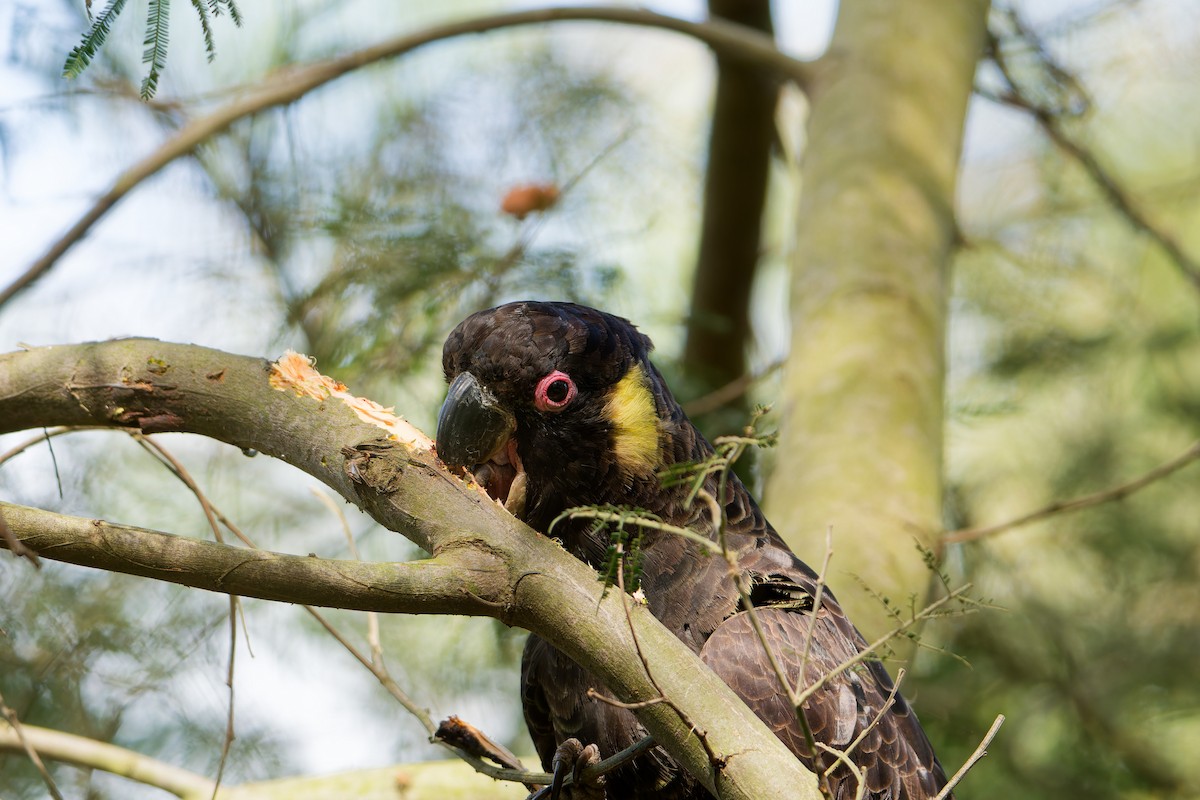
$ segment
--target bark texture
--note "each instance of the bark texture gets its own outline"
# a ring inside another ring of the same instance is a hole
[[[488,615],[538,633],[602,679],[623,702],[643,702],[664,694],[671,702],[652,703],[636,712],[645,726],[682,765],[722,798],[817,797],[814,779],[770,731],[730,690],[644,608],[631,603],[628,620],[619,592],[606,592],[589,567],[512,517],[482,492],[450,475],[431,451],[399,444],[335,399],[321,401],[270,387],[268,361],[150,339],[40,348],[0,356],[0,432],[61,425],[92,425],[196,433],[284,460],[317,477],[390,529],[403,533],[432,554],[432,559],[410,564],[356,565],[258,552],[10,506],[0,507],[11,532],[43,556],[212,589],[285,601],[336,605],[343,590],[352,608]],[[652,670],[652,682],[637,652],[631,627]]]
[[[892,2],[888,0],[847,0],[841,4],[834,39],[809,85],[810,110],[797,229],[797,255],[792,286],[792,343],[782,398],[782,436],[775,470],[768,485],[768,514],[804,558],[821,551],[826,528],[833,525],[835,551],[854,555],[834,562],[834,585],[845,608],[869,640],[890,627],[879,603],[839,575],[853,569],[877,592],[903,605],[910,594],[922,595],[930,576],[915,543],[934,549],[940,524],[945,320],[948,264],[955,242],[953,200],[967,104],[986,33],[987,0]]]

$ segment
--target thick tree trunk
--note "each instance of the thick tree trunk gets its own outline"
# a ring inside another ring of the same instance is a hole
[[[810,106],[792,294],[792,348],[786,372],[778,462],[767,490],[770,516],[799,552],[812,561],[819,555],[827,526],[833,526],[835,554],[831,581],[845,607],[869,639],[890,627],[880,603],[845,578],[847,571],[860,575],[877,592],[902,604],[911,593],[922,595],[931,576],[915,544],[934,549],[940,527],[945,316],[948,266],[955,240],[953,200],[966,109],[985,36],[987,0],[910,0],[843,0],[832,44],[810,84]]]

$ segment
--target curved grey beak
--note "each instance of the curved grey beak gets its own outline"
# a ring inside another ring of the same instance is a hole
[[[498,403],[494,395],[469,372],[463,372],[453,380],[438,416],[436,441],[438,454],[444,463],[453,468],[470,467],[486,462],[503,448],[515,430],[516,422],[512,414]]]

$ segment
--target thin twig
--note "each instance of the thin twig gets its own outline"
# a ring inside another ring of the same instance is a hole
[[[763,628],[750,594],[750,590],[745,577],[738,568],[736,554],[726,548],[724,536],[720,535],[722,553],[729,567],[729,575],[735,586],[751,627],[765,654],[777,681],[795,712],[799,726],[809,752],[818,768],[823,765],[818,757],[816,740],[798,697]],[[702,488],[697,491],[697,496],[707,503],[719,531],[724,532],[725,510],[708,491]],[[832,796],[827,772],[819,772],[818,777],[822,794],[827,797]],[[721,474],[726,475],[741,451],[739,446],[735,446]]]
[[[758,372],[748,372],[706,394],[682,404],[683,411],[691,418],[702,416],[725,406],[740,398],[756,383],[783,367],[784,361],[780,360],[772,363]]]
[[[772,647],[758,618],[745,578],[737,568],[736,554],[723,547],[722,553],[729,567],[729,576],[733,582],[745,609],[752,628],[782,689],[791,702],[796,700],[796,695],[787,676]],[[724,518],[724,511],[714,497],[708,491],[701,489],[696,495],[708,504],[711,513],[720,518]],[[713,524],[719,524],[716,519]]]
[[[617,511],[587,507],[578,507],[566,511],[551,524],[551,530],[560,519],[594,519],[599,521],[623,524],[632,524],[638,527],[669,533],[683,537],[705,548],[712,555],[723,555],[718,544],[710,539],[687,528],[669,524],[634,511]]]
[[[31,448],[51,438],[80,430],[86,430],[90,428],[69,426],[45,430],[41,433],[16,445],[0,455],[0,465]],[[103,430],[111,430],[110,427]]]
[[[971,588],[971,584],[966,584],[931,603],[910,618],[886,633],[868,645],[853,656],[843,661],[801,692],[799,697],[801,704],[833,678],[869,657],[876,651],[894,638],[923,620],[931,618],[938,609],[949,602],[958,599]]]
[[[861,770],[849,757],[848,753],[821,742],[816,743],[818,748],[834,756],[834,763],[824,770],[821,774],[822,779],[827,782],[830,774],[840,763],[847,767],[856,780],[856,787],[854,800],[862,800],[866,787],[866,782]],[[831,798],[832,794],[823,789],[822,794],[827,798]]]
[[[421,723],[432,740],[438,728],[427,712],[396,684],[384,665],[377,630],[371,644],[373,657],[367,658],[314,607],[306,605],[303,608],[340,644],[369,671],[400,704]],[[154,440],[135,432],[133,436],[188,487],[200,501],[211,524],[218,520],[251,549],[259,549],[255,543],[237,526],[212,505],[186,469],[171,453]],[[233,696],[232,673],[234,661],[234,643],[231,647],[228,681],[230,690],[230,706],[228,715],[226,736],[214,791],[217,791],[233,736]],[[522,780],[518,777],[498,775],[491,765],[446,743],[440,743],[475,769],[494,778],[513,780]],[[236,626],[231,615],[231,633],[236,641]],[[217,540],[223,541],[219,530],[214,529]],[[357,558],[356,548],[351,543],[351,548]],[[237,599],[231,596],[231,602]]]
[[[827,571],[833,554],[832,539],[832,526],[827,526],[826,535],[826,547],[822,566],[817,578],[816,587],[799,668],[796,677],[797,685],[804,681],[825,589]],[[801,700],[794,687],[788,684],[788,696],[804,737],[809,751],[813,756],[814,764],[819,764],[816,754],[816,741]],[[828,781],[830,772],[834,765],[820,773],[824,796],[829,797],[831,793]],[[857,769],[851,768],[859,781],[859,786],[864,785],[861,776]]]
[[[589,778],[611,772],[629,761],[654,747],[656,743],[652,736],[646,735],[638,741],[614,755],[607,758],[590,768],[586,768],[583,772],[583,778]]]
[[[724,519],[724,512],[714,495],[702,488],[697,493],[697,498],[706,504],[713,521],[714,526],[719,532],[724,530],[724,525],[719,521]],[[718,544],[721,554],[729,564],[731,569],[736,568],[736,554],[730,551],[724,545],[724,537],[719,535]]]
[[[659,686],[659,682],[654,679],[654,674],[650,672],[650,662],[646,660],[646,655],[642,650],[642,643],[637,641],[637,629],[634,625],[634,615],[629,609],[629,595],[625,590],[625,561],[624,544],[617,542],[617,588],[620,593],[620,605],[625,611],[625,624],[629,626],[629,636],[634,642],[634,649],[637,653],[637,660],[642,662],[642,668],[655,691],[659,693],[659,697],[666,697]]]
[[[2,694],[0,694],[0,713],[7,721],[17,736],[25,752],[33,765],[38,772],[54,800],[64,800],[55,782],[49,773],[39,755],[25,735],[21,724],[15,711],[6,704]]]
[[[798,680],[802,680],[811,654],[811,648],[818,620],[818,616],[826,585],[826,577],[833,553],[832,536],[832,524],[826,529],[826,544],[825,553],[821,569],[818,573],[815,591],[808,629],[802,654]]]
[[[1134,229],[1150,237],[1166,254],[1179,271],[1196,289],[1200,289],[1200,263],[1186,253],[1178,240],[1150,220],[1120,183],[1101,163],[1094,153],[1067,133],[1058,114],[1054,109],[1046,107],[1030,97],[1015,77],[1004,53],[1000,38],[996,33],[990,32],[992,59],[1008,87],[1008,91],[999,94],[981,93],[985,97],[1025,111],[1031,115],[1050,139],[1060,150],[1076,160],[1119,214],[1125,218]],[[1015,9],[1009,9],[1009,17],[1017,29],[1018,34],[1032,43],[1038,52],[1045,51],[1018,15]],[[1063,72],[1058,66],[1049,64],[1058,74]],[[1072,76],[1067,76],[1077,86],[1079,81]]]
[[[50,457],[55,478],[58,495],[60,501],[64,499],[64,494],[61,473],[48,429],[43,426],[42,433]]]
[[[878,725],[887,711],[893,706],[901,684],[906,674],[905,668],[899,668],[891,690],[880,709],[874,718],[842,752],[848,757],[866,737],[868,733]]]
[[[652,705],[664,701],[669,702],[651,671],[649,663],[644,654],[633,623],[629,595],[625,590],[624,579],[625,566],[624,562],[623,545],[618,542],[617,547],[618,560],[616,578],[628,627],[635,650],[648,680],[658,693],[658,697],[648,701],[646,705]],[[676,712],[683,716],[676,707]]]
[[[383,661],[377,627],[371,640],[372,654],[370,658],[364,655],[313,606],[303,605],[304,609],[340,644],[373,675],[401,706],[421,723],[431,740],[446,748],[477,771],[496,779],[527,783],[544,783],[545,775],[507,768],[497,768],[475,756],[434,738],[437,727],[427,711],[419,706],[392,678]],[[251,549],[260,549],[243,531],[213,506],[180,462],[158,443],[139,433],[133,433],[135,439],[145,446],[195,494],[202,504],[210,524],[218,520]],[[225,745],[214,791],[219,787],[220,777],[233,736],[233,688],[232,684],[233,652],[231,644],[229,683],[230,681],[230,704]],[[357,551],[351,541],[351,549],[357,559]],[[236,638],[236,626],[230,631]],[[231,601],[238,599],[231,595]]]
[[[987,753],[986,749],[1004,722],[1006,717],[1001,713],[995,719],[991,727],[981,742],[969,758],[951,778],[933,800],[944,800],[972,767]]]
[[[497,768],[471,754],[435,738],[437,726],[428,713],[405,692],[391,676],[384,663],[376,613],[368,612],[368,639],[371,649],[371,658],[366,657],[313,606],[303,605],[304,609],[340,644],[374,676],[393,698],[422,724],[431,740],[443,746],[478,772],[497,779],[525,783],[536,782],[540,774],[512,768]],[[204,508],[211,525],[218,521],[251,549],[259,549],[251,538],[211,503],[183,465],[165,448],[149,437],[133,431],[134,438],[149,450],[194,493]],[[231,643],[229,675],[230,703],[226,737],[214,792],[219,788],[221,776],[233,738],[233,687],[232,682],[233,652]],[[337,506],[330,504],[341,519],[350,549],[356,560],[359,556],[345,517]],[[236,625],[231,621],[231,633],[236,639]],[[219,530],[213,528],[217,539],[223,541]],[[231,595],[231,601],[238,600]]]
[[[644,701],[634,702],[627,703],[607,696],[590,687],[585,694],[590,698],[611,706],[634,711],[646,708],[666,702],[669,702],[667,698],[661,695]]]
[[[390,674],[383,657],[378,624],[378,615],[374,612],[368,612],[368,644],[372,655],[368,659],[333,626],[318,609],[310,606],[302,606],[337,641],[370,672],[401,706],[417,719],[432,740],[437,732],[437,725],[427,711],[416,703],[399,685]],[[341,519],[344,534],[347,538],[349,549],[356,560],[361,559],[349,528],[348,522],[338,506],[322,492],[314,489],[314,494]]]
[[[626,619],[635,650],[648,680],[658,693],[658,697],[652,698],[639,707],[647,707],[660,703],[666,703],[678,716],[683,723],[697,738],[713,763],[715,756],[705,736],[681,709],[666,696],[651,671],[650,666],[642,650],[632,619],[629,594],[625,591],[624,578],[625,566],[624,562],[623,545],[618,542],[617,547],[618,559],[616,577]],[[584,771],[581,776],[581,781],[593,781],[599,776],[616,767],[609,767],[601,772],[600,767],[604,762]]]
[[[5,546],[14,556],[23,557],[29,560],[35,568],[40,569],[41,565],[37,551],[27,546],[12,533],[4,519],[2,514],[0,514],[0,541],[3,541]]]
[[[312,486],[311,493],[338,518],[351,555],[356,560],[361,560],[348,520],[341,507],[326,493]],[[382,649],[380,633],[379,616],[377,612],[365,612],[367,621],[367,638],[371,653],[372,662],[386,671]]]
[[[619,752],[583,770],[581,774],[581,780],[592,780],[601,775],[607,774],[649,750],[657,744],[651,735],[646,736]],[[549,774],[528,773],[529,777],[538,779],[535,783],[545,785],[543,789],[529,796],[528,800],[542,800],[549,796],[552,787],[548,785],[553,776]],[[573,779],[569,776],[564,782],[564,786],[570,786]]]
[[[649,665],[641,649],[633,623],[629,596],[624,587],[624,557],[622,545],[617,543],[617,567],[616,578],[624,612],[637,655],[641,661],[647,678],[658,692],[658,696],[644,701],[627,703],[607,696],[589,687],[586,693],[588,697],[615,707],[635,711],[663,703],[667,704],[679,715],[681,720],[695,733],[695,728],[683,713],[662,692],[650,670]],[[584,769],[580,776],[580,782],[593,781],[610,772],[654,746],[653,736],[647,735],[614,755]],[[550,780],[542,780],[540,775],[529,774],[536,784],[549,784]],[[547,788],[530,796],[535,798],[548,796]],[[574,776],[568,775],[562,785],[569,786],[574,782]],[[708,745],[697,732],[707,750]],[[548,779],[555,777],[547,774]]]
[[[374,663],[372,659],[363,654],[315,608],[311,606],[301,606],[340,644],[361,664],[372,673],[385,689],[400,703],[402,707],[417,719],[431,738],[436,732],[437,726],[424,708],[420,706],[399,686],[382,665]]]
[[[564,21],[597,21],[650,27],[674,31],[701,40],[722,56],[756,62],[803,86],[809,79],[811,66],[779,51],[771,37],[749,28],[717,19],[695,22],[635,8],[585,6],[523,10],[443,25],[400,37],[328,60],[281,70],[206,116],[192,120],[155,151],[122,173],[107,191],[56,242],[21,275],[0,292],[0,306],[40,278],[106,214],[135,187],[178,158],[190,154],[204,142],[230,128],[236,121],[271,108],[294,102],[312,90],[370,64],[402,55],[427,44],[455,37],[513,27]]]
[[[1071,512],[1122,499],[1133,494],[1195,461],[1200,460],[1200,440],[1197,440],[1184,452],[1133,480],[1113,487],[1066,501],[1056,501],[1044,507],[1004,522],[992,525],[957,530],[947,533],[943,538],[944,543],[958,543],[972,541],[1032,523],[1063,513]]]
[[[212,798],[216,799],[235,735],[235,666],[236,660],[237,622],[240,606],[240,598],[231,594],[229,600],[230,640],[226,684],[228,688],[228,705],[225,733],[213,788]],[[207,497],[185,467],[165,447],[140,432],[130,431],[129,433],[137,443],[157,457],[192,493],[200,505],[216,540],[224,545],[224,539],[216,513]],[[239,538],[246,539],[239,534]]]
[[[73,427],[63,427],[50,430],[43,429],[42,433],[16,445],[0,455],[0,465],[31,448],[44,442],[49,445],[50,438],[82,429]],[[36,568],[41,569],[41,564],[36,550],[17,539],[10,531],[2,516],[0,516],[0,538],[14,556],[27,558]],[[59,475],[56,459],[55,458],[55,474],[57,479]],[[60,498],[62,494],[61,478],[58,482]],[[53,459],[53,450],[51,454]]]
[[[385,668],[362,656],[324,617],[316,608],[306,605],[302,607],[315,617],[329,633],[375,675],[402,705],[419,719],[430,735],[436,730],[436,726],[428,715],[392,681]],[[164,462],[190,489],[203,497],[203,494],[182,465],[156,442],[138,434],[134,434],[136,438],[151,446],[163,456]],[[240,528],[227,518],[204,497],[207,511],[213,518],[217,519],[251,549],[260,549]],[[358,558],[356,549],[351,543],[351,549]]]
[[[726,522],[724,507],[708,492],[698,485],[694,494],[707,503],[718,530],[718,540],[722,553],[729,567],[729,572],[756,637],[760,643],[776,678],[793,709],[808,751],[816,766],[821,793],[828,798],[833,791],[829,785],[828,770],[820,770],[824,765],[818,754],[818,743],[803,708],[803,704],[772,647],[761,624],[745,577],[738,568],[735,554],[727,548],[724,534]],[[718,459],[718,496],[725,497],[729,471],[746,447],[761,444],[761,438],[754,436],[755,425],[761,412],[757,412],[741,436],[728,436],[717,439],[717,446],[723,449],[723,457]],[[797,681],[802,681],[809,647],[819,607],[819,600],[814,600],[808,639]],[[827,555],[822,571],[822,578],[832,552],[831,544],[827,541]],[[823,588],[819,580],[817,596],[821,595]]]
[[[226,683],[228,687],[228,706],[225,733],[216,775],[214,781],[212,796],[213,800],[217,797],[224,771],[228,762],[228,758],[235,735],[235,687],[234,683],[239,599],[236,595],[229,595],[230,613],[230,626],[229,657],[226,678]]]
[[[212,506],[207,497],[180,461],[173,456],[168,450],[155,440],[138,431],[129,430],[125,431],[141,446],[150,452],[172,472],[189,490],[194,495],[202,510],[216,540],[220,543],[225,543],[224,537],[221,531],[221,526]]]

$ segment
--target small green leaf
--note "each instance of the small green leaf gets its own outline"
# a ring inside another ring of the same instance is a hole
[[[143,100],[150,100],[157,89],[158,80],[165,66],[169,40],[169,14],[170,0],[149,0],[146,35],[144,41],[143,63],[150,63],[150,69],[142,83],[140,93]]]
[[[208,62],[211,63],[215,60],[215,44],[211,26],[209,6],[205,0],[191,0],[191,3],[199,18],[205,44],[206,53]]]
[[[235,0],[207,0],[208,6],[214,17],[222,15],[222,8],[227,10],[232,20],[236,26],[241,27],[242,23],[242,15],[236,4]]]
[[[127,0],[111,0],[102,13],[97,17],[79,45],[72,50],[65,61],[62,76],[69,79],[77,77],[85,71],[108,36],[113,22],[122,11]]]

